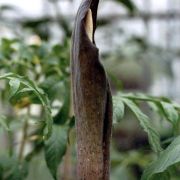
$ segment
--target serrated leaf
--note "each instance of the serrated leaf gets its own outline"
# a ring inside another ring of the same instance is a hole
[[[168,169],[169,168],[173,165],[180,162],[180,136],[179,136],[163,151],[162,151],[158,158],[151,164],[150,165],[150,166],[146,168],[141,179],[142,180],[151,180],[155,178],[157,176],[159,179],[164,180],[166,179],[164,178],[163,177],[164,173],[166,173]],[[161,173],[163,174],[160,174]]]
[[[162,105],[164,109],[165,114],[167,118],[172,124],[176,125],[179,119],[179,115],[175,108],[174,108],[172,104],[164,102],[161,102]]]
[[[151,107],[153,111],[158,112],[159,115],[165,117],[169,122],[173,124],[174,128],[175,127],[179,119],[179,114],[177,110],[180,109],[180,105],[176,103],[171,102],[168,98],[162,97],[154,97],[146,95],[141,93],[135,94],[120,94],[119,92],[119,96],[125,98],[136,101],[143,101],[147,103]]]
[[[50,138],[46,141],[45,142],[45,157],[47,165],[51,173],[55,180],[56,178],[57,180],[56,173],[57,175],[57,170],[58,166],[62,159],[66,151],[67,139],[68,128],[67,127],[57,126],[59,125],[54,125],[53,128],[53,130]]]
[[[123,118],[124,114],[124,104],[121,99],[122,98],[117,97],[119,96],[114,96],[113,99],[113,123],[117,123],[118,122]]]
[[[174,127],[176,126],[179,119],[179,115],[177,110],[176,109],[173,104],[166,102],[161,101],[157,102],[148,102],[148,103],[152,109],[160,115],[160,116],[165,117],[165,119],[169,121],[173,126]]]
[[[151,124],[150,121],[150,120],[138,107],[134,102],[128,99],[124,98],[122,98],[122,100],[131,110],[135,115],[139,121],[139,122],[141,126],[147,134],[148,136],[149,142],[152,148],[156,153],[161,151],[162,150],[160,142],[160,137],[159,135]]]

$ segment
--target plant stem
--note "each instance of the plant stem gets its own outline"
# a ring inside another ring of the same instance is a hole
[[[21,163],[23,159],[23,155],[25,147],[27,136],[28,124],[28,120],[30,113],[30,108],[28,107],[27,117],[26,117],[23,128],[22,136],[22,140],[20,146],[19,156],[19,160]]]

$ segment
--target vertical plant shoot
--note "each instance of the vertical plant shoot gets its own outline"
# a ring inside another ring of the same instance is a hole
[[[109,85],[104,68],[100,63],[98,49],[95,44],[94,35],[96,27],[97,9],[99,1],[97,0],[83,0],[80,6],[76,17],[72,40],[71,68],[72,72],[72,85],[73,95],[74,109],[76,120],[77,144],[77,173],[78,179],[95,180],[109,180],[109,168],[110,164],[109,155],[109,150],[111,134],[112,122],[112,100]]]

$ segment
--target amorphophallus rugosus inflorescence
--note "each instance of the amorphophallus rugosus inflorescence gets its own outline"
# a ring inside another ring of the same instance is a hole
[[[104,68],[103,67],[99,60],[99,54],[98,49],[95,44],[94,35],[96,27],[97,9],[99,1],[97,0],[83,0],[80,6],[76,17],[72,39],[71,69],[72,71],[72,83],[73,99],[74,109],[76,120],[77,144],[77,173],[78,179],[93,180],[109,180],[109,169],[110,165],[109,150],[111,134],[112,122],[112,99],[109,85]]]

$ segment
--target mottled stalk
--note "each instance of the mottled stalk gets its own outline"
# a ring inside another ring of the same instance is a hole
[[[98,2],[97,0],[83,0],[80,6],[76,17],[72,40],[71,68],[72,72],[72,79],[73,101],[74,109],[76,120],[77,146],[77,179],[88,180],[109,180],[110,158],[110,154],[109,150],[111,134],[112,122],[112,100],[109,85],[104,68],[103,67],[99,60],[99,51],[95,44],[94,35],[96,27],[96,21]]]

